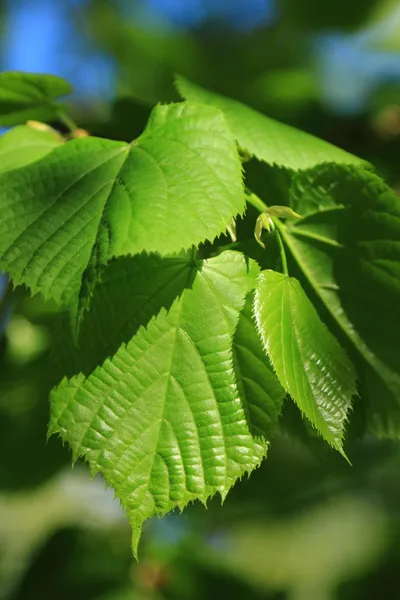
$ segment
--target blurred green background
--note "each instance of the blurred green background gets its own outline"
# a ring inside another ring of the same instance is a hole
[[[53,382],[51,347],[59,316],[38,298],[31,298],[21,289],[11,292],[4,277],[0,279],[0,600],[70,600],[201,600],[217,597],[252,600],[364,600],[400,597],[400,445],[373,439],[357,440],[357,432],[352,433],[346,449],[353,467],[328,449],[299,424],[298,412],[288,404],[266,462],[249,478],[237,484],[222,507],[216,497],[205,507],[193,504],[183,512],[145,524],[138,563],[131,557],[129,528],[118,503],[99,477],[92,481],[84,463],[71,468],[69,451],[55,438],[46,443],[49,390]],[[391,185],[400,191],[400,1],[396,0],[132,0],[4,0],[0,2],[1,69],[54,73],[68,78],[76,88],[69,107],[75,120],[95,135],[130,141],[142,131],[153,103],[178,99],[172,81],[176,71],[197,83],[239,99],[265,113],[320,136],[370,160]]]

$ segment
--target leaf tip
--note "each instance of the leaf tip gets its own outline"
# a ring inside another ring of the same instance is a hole
[[[345,452],[342,446],[338,449],[339,452],[349,465],[351,467],[353,467],[353,465],[352,463]]]
[[[137,562],[138,560],[138,547],[141,535],[142,528],[142,524],[140,524],[136,521],[131,521],[132,534],[131,537],[131,544],[133,556],[134,557]]]

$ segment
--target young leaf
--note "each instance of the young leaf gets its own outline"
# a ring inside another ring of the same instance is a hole
[[[266,350],[281,384],[296,402],[302,411],[332,446],[342,452],[342,443],[346,418],[351,404],[351,399],[356,390],[354,368],[341,347],[322,321],[297,280],[274,271],[263,271],[259,278],[255,295],[254,310],[258,328]]]
[[[271,436],[279,417],[286,392],[280,384],[273,371],[269,360],[262,346],[253,317],[253,294],[248,294],[245,305],[241,312],[233,340],[233,360],[237,385],[250,428],[252,434],[268,440]]]
[[[193,84],[179,75],[175,81],[179,92],[184,99],[202,102],[219,108],[225,115],[239,146],[257,158],[267,163],[296,170],[306,169],[325,162],[334,162],[346,164],[359,164],[363,162],[361,159],[348,153],[341,149],[313,136],[272,119],[239,102],[202,88]]]
[[[294,209],[307,217],[299,221],[279,225],[282,237],[299,269],[299,274],[314,293],[317,301],[331,318],[339,333],[360,362],[364,391],[363,396],[367,403],[367,423],[371,431],[392,436],[394,428],[388,415],[400,407],[400,355],[398,351],[400,340],[400,202],[396,194],[375,175],[363,169],[327,165],[299,175],[294,181],[291,191]]]
[[[51,75],[43,75],[19,72],[2,72],[0,76],[0,126],[11,126],[23,123],[29,119],[35,119],[39,121],[49,121],[57,117],[60,105],[56,100],[73,92],[70,84],[62,78]]]
[[[176,507],[182,508],[190,501],[196,499],[206,502],[207,498],[218,492],[224,497],[237,479],[257,466],[265,454],[266,444],[253,438],[236,387],[232,359],[232,339],[237,321],[247,293],[254,285],[254,274],[241,253],[227,252],[207,261],[192,263],[194,279],[191,289],[185,289],[168,310],[163,309],[125,345],[86,378],[83,374],[62,382],[53,392],[50,433],[58,432],[71,446],[75,457],[83,454],[91,466],[92,472],[101,471],[126,510],[133,529],[133,546],[135,552],[143,520],[155,515],[162,515]],[[136,298],[144,293],[137,289]]]
[[[43,159],[27,167],[0,175],[0,269],[10,273],[15,283],[28,285],[33,292],[41,292],[44,297],[53,299],[60,305],[69,308],[74,316],[81,313],[87,301],[99,267],[114,256],[139,253],[144,250],[164,254],[174,253],[213,238],[225,230],[232,217],[244,210],[245,203],[240,162],[235,143],[220,111],[210,107],[189,103],[156,107],[143,134],[132,145],[89,137],[71,141],[57,148]]]
[[[12,129],[0,137],[0,174],[29,164],[42,158],[54,148],[62,143],[60,139],[53,133],[49,131],[40,131],[24,125],[20,125]]]

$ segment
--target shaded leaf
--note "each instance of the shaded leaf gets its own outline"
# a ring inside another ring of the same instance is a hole
[[[63,376],[71,377],[80,373],[88,375],[109,357],[114,355],[122,343],[128,343],[134,335],[164,308],[167,312],[174,302],[185,290],[190,288],[196,273],[196,264],[190,255],[179,257],[162,257],[156,254],[149,255],[143,254],[132,257],[121,257],[110,262],[107,266],[102,268],[92,294],[90,308],[82,319],[77,342],[73,339],[67,316],[57,332],[53,353]]]
[[[261,344],[260,337],[257,331],[253,315],[253,294],[249,294],[244,307],[241,312],[233,340],[233,357],[236,379],[243,406],[247,414],[251,432],[255,435],[269,440],[277,423],[282,407],[285,392],[274,373],[269,360]]]
[[[62,78],[52,75],[46,75],[18,72],[2,72],[0,76],[0,126],[10,126],[17,125],[31,119],[35,119],[39,121],[50,121],[57,117],[60,105],[56,100],[73,92],[70,84]]]
[[[291,253],[301,277],[315,295],[315,301],[323,309],[359,365],[367,429],[380,435],[400,435],[400,420],[398,416],[400,409],[400,355],[398,350],[400,342],[400,201],[396,194],[375,175],[365,170],[331,165],[303,173],[294,180],[291,191],[295,209],[308,217],[299,221],[280,226],[282,237]]]

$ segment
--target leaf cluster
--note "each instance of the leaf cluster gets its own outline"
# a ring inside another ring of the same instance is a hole
[[[62,314],[53,351],[54,380],[49,434],[59,434],[71,447],[74,459],[85,457],[93,474],[100,471],[124,506],[132,526],[135,553],[143,521],[198,499],[204,503],[217,492],[224,498],[234,483],[262,463],[286,401],[295,403],[305,421],[346,458],[344,443],[348,419],[356,421],[358,433],[398,439],[400,431],[400,282],[400,205],[398,197],[363,160],[325,142],[269,118],[237,102],[202,89],[179,77],[176,84],[183,102],[154,107],[144,132],[130,143],[79,135],[73,129],[68,137],[33,119],[67,121],[58,99],[70,91],[67,82],[48,76],[7,73],[0,76],[0,124],[18,125],[0,138],[0,267],[13,281],[53,302]]]

